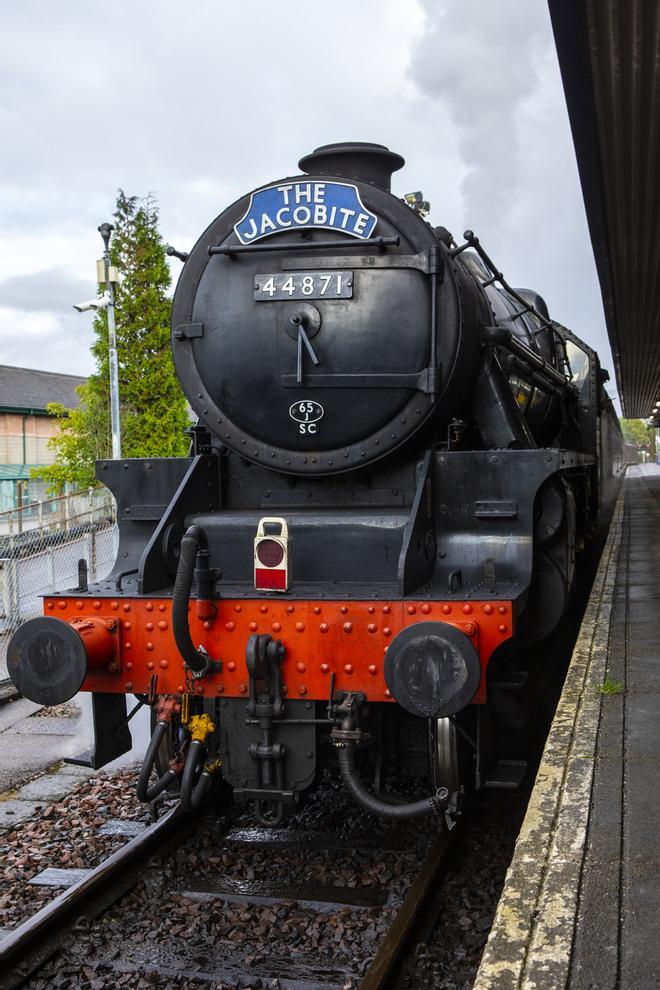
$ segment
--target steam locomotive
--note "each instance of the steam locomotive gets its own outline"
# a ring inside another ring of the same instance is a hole
[[[25,623],[14,636],[7,652],[11,678],[24,695],[46,706],[68,700],[79,690],[91,692],[95,731],[92,766],[102,766],[131,747],[125,696],[133,694],[151,707],[153,732],[136,788],[144,801],[168,788],[178,790],[184,809],[197,808],[220,779],[238,802],[251,802],[260,822],[277,825],[328,765],[335,765],[354,800],[375,814],[397,819],[457,813],[465,786],[515,786],[521,764],[501,759],[488,742],[496,697],[515,688],[504,656],[545,639],[559,625],[571,599],[577,561],[612,502],[622,468],[621,438],[595,351],[552,318],[538,293],[509,286],[471,230],[459,244],[445,228],[430,225],[421,193],[400,199],[390,192],[391,176],[405,161],[380,144],[324,145],[300,160],[301,174],[256,189],[219,214],[186,256],[173,303],[172,346],[177,374],[199,422],[192,428],[190,457],[98,462],[98,477],[116,496],[119,528],[118,560],[107,581],[45,596],[43,616]],[[398,800],[383,792],[383,780],[404,771],[424,781],[423,794]]]

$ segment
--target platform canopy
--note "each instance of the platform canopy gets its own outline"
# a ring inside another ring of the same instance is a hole
[[[623,411],[626,417],[649,417],[660,394],[660,3],[656,0],[548,0],[579,170]]]

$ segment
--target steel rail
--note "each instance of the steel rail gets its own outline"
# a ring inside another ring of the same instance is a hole
[[[436,890],[437,883],[462,829],[457,825],[450,831],[445,831],[435,840],[391,925],[387,931],[373,960],[360,983],[360,990],[385,990],[397,964],[403,957],[412,940],[414,924]]]
[[[126,893],[140,878],[140,865],[144,866],[151,855],[160,852],[175,840],[180,840],[194,825],[196,819],[183,813],[178,805],[159,820],[132,839],[96,867],[87,875],[55,898],[0,941],[0,990],[9,990],[20,985],[32,972],[55,954],[59,947],[59,941],[82,916],[93,917],[95,913],[92,909],[95,899],[101,902],[99,913]]]

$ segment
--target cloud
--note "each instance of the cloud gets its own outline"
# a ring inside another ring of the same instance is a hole
[[[28,311],[44,311],[53,313],[59,310],[67,310],[76,302],[94,295],[95,285],[90,281],[78,278],[61,269],[53,268],[47,270],[13,276],[0,282],[0,307]]]
[[[17,366],[88,376],[94,369],[90,348],[93,338],[92,326],[93,318],[88,314],[36,312],[0,307],[0,363]]]
[[[68,310],[72,303],[95,293],[95,259],[101,255],[98,223],[111,218],[118,186],[133,196],[156,192],[164,239],[187,251],[218,213],[254,186],[297,172],[297,160],[318,145],[336,140],[377,140],[406,156],[406,168],[392,177],[395,195],[421,188],[432,203],[432,219],[459,233],[473,226],[514,283],[536,286],[563,320],[587,337],[602,331],[602,316],[546,6],[526,0],[360,0],[337,0],[325,7],[305,1],[196,0],[193,15],[176,0],[115,0],[110,21],[103,6],[79,0],[24,0],[19,4],[0,4],[0,217],[0,360],[86,374],[90,369],[91,321]]]

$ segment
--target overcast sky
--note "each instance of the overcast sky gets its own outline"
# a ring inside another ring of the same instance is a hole
[[[460,234],[472,227],[512,284],[535,288],[546,298],[552,315],[598,349],[606,368],[612,365],[547,7],[544,0],[339,0],[327,5],[303,0],[199,0],[187,5],[178,0],[116,0],[111,4],[82,0],[25,0],[0,6],[0,363],[85,374],[90,373],[91,318],[74,312],[72,303],[95,295],[95,260],[102,251],[97,225],[111,216],[118,186],[130,195],[156,193],[164,239],[187,250],[218,212],[252,187],[297,172],[297,159],[320,144],[348,139],[383,142],[406,158],[406,167],[392,177],[394,194],[421,189],[432,206],[431,220]]]

